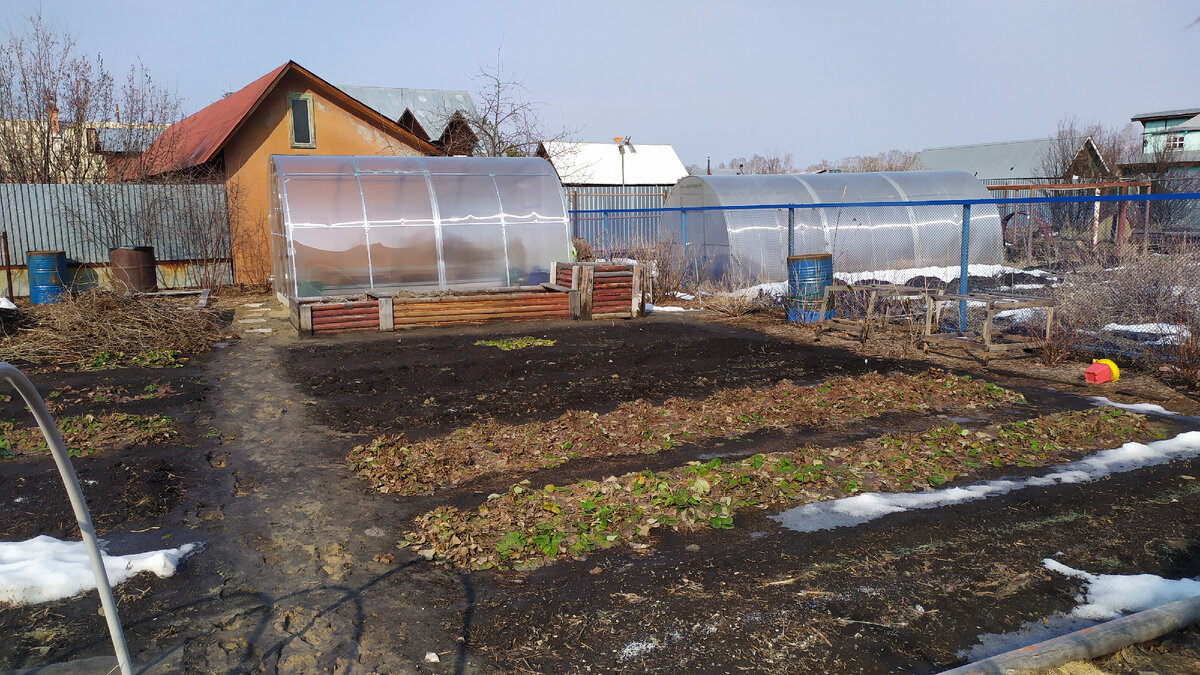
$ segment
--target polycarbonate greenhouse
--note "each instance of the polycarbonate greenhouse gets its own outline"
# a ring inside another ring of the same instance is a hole
[[[273,211],[271,229],[272,260],[276,292],[295,298],[391,289],[432,290],[512,287],[547,282],[551,263],[569,256],[569,231],[564,196],[558,176],[547,161],[535,158],[458,158],[387,156],[277,156],[272,156]]]
[[[710,176],[687,176],[667,195],[666,208],[866,202],[896,202],[896,206],[794,209],[794,255],[832,253],[835,272],[847,273],[959,265],[962,213],[960,206],[904,206],[910,201],[989,199],[985,186],[968,173],[952,171],[912,172]],[[701,259],[701,268],[709,277],[719,277],[733,271],[755,281],[782,281],[787,279],[788,231],[788,208],[687,211],[685,227],[680,212],[666,212],[660,224],[660,236],[682,241],[685,228],[689,252]],[[994,205],[972,206],[968,263],[973,264],[1001,264],[1003,251],[999,213]]]

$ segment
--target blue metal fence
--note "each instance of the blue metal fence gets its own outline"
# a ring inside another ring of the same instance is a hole
[[[913,223],[937,226],[944,241],[937,267],[957,267],[957,291],[964,295],[973,290],[971,265],[981,257],[1002,265],[1021,255],[1009,256],[1004,228],[1013,224],[1007,219],[1000,223],[1000,236],[988,238],[993,250],[980,250],[972,233],[972,209],[991,209],[993,224],[997,211],[1034,213],[1036,206],[1048,221],[1038,233],[1044,240],[1047,258],[1040,261],[1023,259],[1026,268],[1041,264],[1050,268],[1061,261],[1074,265],[1085,258],[1092,270],[1078,277],[1096,285],[1096,297],[1104,295],[1113,315],[1125,315],[1125,325],[1153,327],[1170,320],[1170,315],[1200,316],[1200,305],[1192,307],[1192,300],[1200,300],[1200,254],[1194,256],[1200,235],[1200,191],[1169,194],[1081,195],[960,200],[918,200],[901,202],[792,203],[649,209],[580,209],[570,212],[574,220],[599,224],[586,237],[599,256],[634,256],[652,249],[644,244],[673,237],[683,250],[675,257],[694,270],[723,269],[709,263],[712,248],[736,249],[740,242],[745,255],[777,258],[772,265],[759,265],[756,270],[771,270],[776,276],[788,255],[833,252],[835,272],[846,272],[838,257],[874,260],[874,264],[856,262],[862,270],[904,269],[909,257],[893,255],[901,246],[889,246],[887,238],[906,239],[911,251],[915,236],[907,221],[887,221],[905,210]],[[1100,290],[1110,279],[1102,259],[1117,261],[1135,251],[1148,263],[1148,276],[1183,257],[1162,255],[1154,259],[1151,241],[1158,245],[1167,240],[1184,244],[1187,254],[1185,264],[1196,268],[1170,270],[1177,282],[1167,290],[1168,300],[1186,305],[1177,310],[1164,309],[1161,300],[1154,309],[1118,308],[1119,302]],[[696,234],[709,212],[737,213],[752,212],[761,216],[739,220],[741,230],[758,230],[753,241],[730,226],[716,246],[711,245],[712,233]],[[848,240],[871,251],[847,251],[829,240],[829,222],[856,209],[888,216],[875,220],[866,216],[841,225],[859,231]],[[798,230],[825,228],[820,250],[799,250]],[[967,331],[968,301],[958,302],[957,330]],[[1034,268],[1027,275],[1050,277],[1052,273]],[[867,230],[879,230],[874,240],[858,236]],[[915,256],[928,266],[934,256]],[[1010,274],[1026,274],[1023,269],[1006,268]],[[900,260],[889,269],[888,254]],[[1009,289],[1032,284],[1008,283]],[[919,278],[922,269],[907,270]],[[943,282],[954,278],[945,273]],[[1176,334],[1191,334],[1182,328]]]

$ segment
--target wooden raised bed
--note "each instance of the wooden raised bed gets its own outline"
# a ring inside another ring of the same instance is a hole
[[[290,300],[292,323],[302,335],[321,335],[352,331],[390,331],[407,327],[445,325],[502,320],[574,319],[581,320],[639,317],[644,313],[645,294],[649,292],[649,278],[642,266],[601,263],[553,263],[550,276],[551,281],[535,287],[523,287],[459,295],[405,296],[373,291],[367,293],[365,298],[347,299]]]

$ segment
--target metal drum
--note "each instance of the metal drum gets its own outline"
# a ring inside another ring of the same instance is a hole
[[[147,246],[121,247],[110,249],[109,253],[114,286],[117,291],[148,292],[157,290],[157,274],[154,248]]]
[[[47,304],[61,302],[66,295],[65,282],[67,275],[67,259],[64,251],[31,251],[26,253],[26,259],[31,303],[36,304]]]
[[[788,289],[785,305],[788,322],[809,323],[831,319],[834,313],[832,308],[821,308],[825,290],[833,281],[832,254],[813,254],[787,257]]]

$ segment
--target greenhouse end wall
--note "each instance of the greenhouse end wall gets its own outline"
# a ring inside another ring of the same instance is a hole
[[[962,207],[954,205],[910,206],[905,202],[922,201],[986,199],[990,197],[984,185],[966,172],[914,172],[720,176],[690,176],[680,181],[667,197],[666,208],[869,202],[888,202],[886,206],[794,209],[794,254],[799,255],[832,253],[835,273],[851,273],[959,265],[961,254]],[[788,208],[690,211],[686,221],[686,241],[690,254],[698,257],[698,267],[711,279],[733,274],[745,278],[738,281],[773,282],[787,280],[786,259],[788,252]],[[971,264],[999,264],[1004,261],[999,213],[994,205],[978,205],[972,208],[968,259]],[[685,235],[680,212],[666,212],[661,221],[659,237],[681,241]]]
[[[550,163],[538,158],[446,158],[387,156],[272,156],[272,203],[271,248],[276,291],[293,298],[353,294],[369,290],[402,290],[425,291],[515,287],[548,282],[551,263],[569,257],[569,228],[562,186]]]

